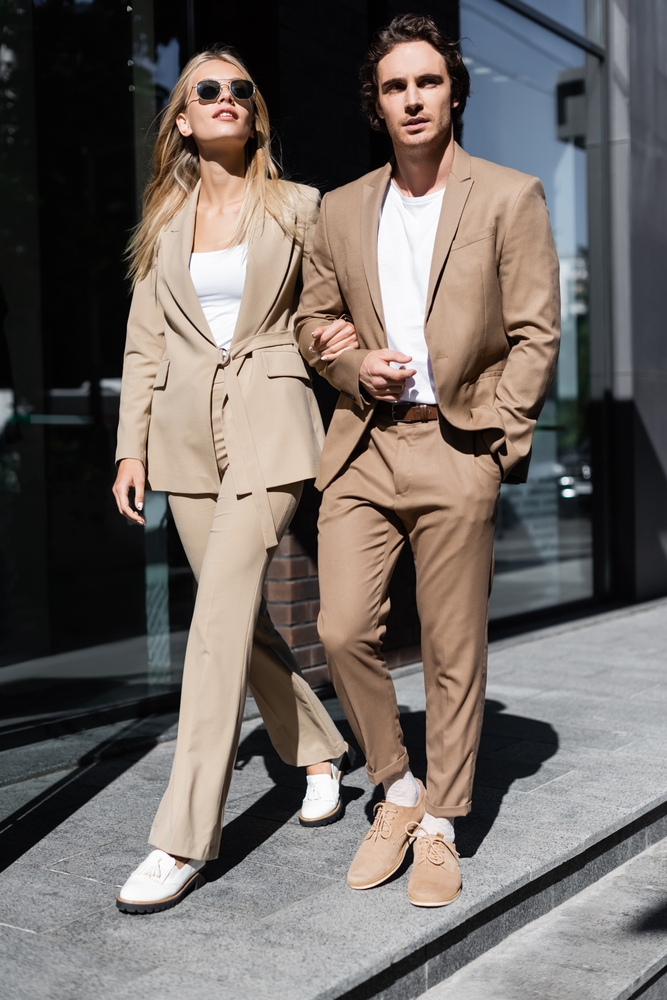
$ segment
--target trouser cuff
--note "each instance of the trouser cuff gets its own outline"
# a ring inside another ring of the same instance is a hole
[[[346,752],[347,746],[346,742],[341,738],[339,742],[335,744],[332,743],[326,750],[321,750],[300,755],[296,759],[293,766],[305,767],[331,760],[335,760],[341,756]],[[289,761],[285,763],[294,763]]]
[[[443,806],[433,804],[429,799],[427,794],[425,809],[430,815],[439,818],[451,818],[468,815],[471,811],[472,805],[471,800],[462,805],[454,806],[443,805]]]
[[[366,769],[370,782],[375,785],[378,785],[389,779],[401,776],[409,765],[409,759],[407,751],[404,751],[400,757],[393,763],[377,771],[373,771],[367,763]]]

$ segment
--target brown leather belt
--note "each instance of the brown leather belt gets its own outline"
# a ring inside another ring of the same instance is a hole
[[[415,422],[425,422],[439,419],[439,411],[437,405],[423,404],[378,402],[375,409],[376,418],[384,423]]]

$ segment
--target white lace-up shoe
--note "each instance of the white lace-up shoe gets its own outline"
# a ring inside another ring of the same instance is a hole
[[[190,860],[179,869],[171,856],[162,850],[154,850],[138,868],[132,873],[122,888],[116,900],[117,909],[127,913],[150,913],[163,911],[175,906],[191,892],[204,883],[201,873],[205,865],[204,861]]]
[[[298,818],[301,825],[309,827],[316,827],[329,825],[341,819],[344,814],[344,804],[341,797],[340,788],[343,772],[350,769],[354,761],[354,752],[346,743],[346,751],[337,759],[331,762],[331,774],[307,775],[307,789]]]

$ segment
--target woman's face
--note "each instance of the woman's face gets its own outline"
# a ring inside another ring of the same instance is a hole
[[[244,74],[235,65],[218,59],[207,61],[192,73],[186,107],[177,118],[177,125],[182,135],[193,137],[199,149],[203,150],[223,146],[229,149],[230,145],[243,149],[249,137],[253,135],[254,106],[252,100],[237,100],[230,94],[229,80],[244,78]],[[204,80],[225,81],[217,98],[212,101],[202,101],[195,91],[196,84]]]

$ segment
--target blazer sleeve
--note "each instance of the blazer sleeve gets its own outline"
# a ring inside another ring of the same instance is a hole
[[[553,239],[543,187],[538,178],[530,178],[523,186],[515,202],[501,250],[499,276],[505,332],[513,345],[497,387],[495,407],[505,430],[505,439],[488,440],[492,452],[496,452],[505,477],[514,482],[525,481],[535,425],[551,386],[556,369],[560,332],[560,305],[559,264]],[[487,431],[484,435],[493,438],[495,432]]]
[[[306,192],[304,214],[304,237],[301,272],[302,276],[302,283],[305,284],[311,263],[314,237],[320,210],[320,194],[316,189],[310,188],[305,188]]]
[[[317,327],[329,324],[348,311],[337,278],[329,240],[327,224],[327,194],[323,199],[313,239],[313,245],[304,279],[304,286],[295,322],[297,341],[304,358],[313,367],[337,389],[355,401],[360,408],[365,409],[369,403],[360,395],[359,370],[363,359],[369,351],[363,349],[347,350],[332,362],[326,362],[310,352],[311,334]]]
[[[146,465],[146,453],[154,384],[158,368],[165,352],[164,319],[163,311],[157,300],[156,281],[156,268],[152,267],[151,273],[135,285],[128,321],[121,388],[119,423],[116,456],[116,463],[125,458],[137,458]]]

